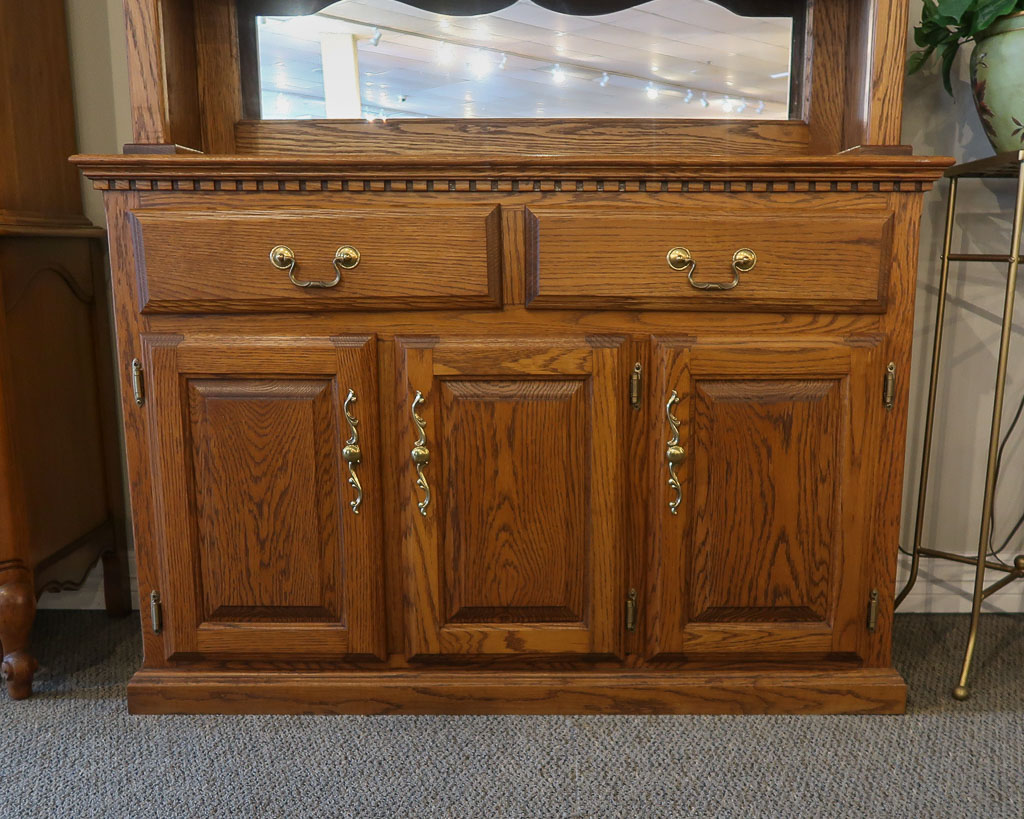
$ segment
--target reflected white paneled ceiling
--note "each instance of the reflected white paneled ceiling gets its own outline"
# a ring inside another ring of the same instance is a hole
[[[581,17],[558,14],[525,0],[493,14],[476,17],[451,17],[430,13],[394,0],[340,0],[314,16],[294,18],[262,18],[259,27],[261,86],[264,118],[325,117],[321,33],[350,33],[357,37],[363,115],[369,117],[687,117],[787,119],[792,25],[790,18],[741,18],[709,0],[653,0],[629,10],[601,16]]]

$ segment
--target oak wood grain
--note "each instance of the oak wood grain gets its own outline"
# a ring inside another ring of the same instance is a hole
[[[257,312],[431,308],[456,306],[482,308],[501,306],[501,269],[498,207],[468,205],[439,209],[419,207],[332,210],[279,209],[265,211],[144,209],[134,212],[140,256],[141,308],[144,312]],[[338,272],[332,262],[340,246],[353,246],[361,253],[357,268],[341,271],[338,285],[327,288],[297,286],[268,259],[272,248],[284,244],[294,252],[296,280],[332,281]],[[190,236],[189,250],[182,251],[181,236]]]
[[[884,312],[891,251],[891,214],[827,214],[776,210],[755,215],[733,214],[726,218],[713,212],[724,205],[717,196],[715,201],[679,203],[670,217],[645,213],[633,214],[621,207],[598,210],[575,207],[530,207],[537,222],[539,257],[528,275],[529,306],[536,308],[587,308],[599,305],[607,309],[768,309]],[[689,249],[695,263],[694,282],[730,284],[733,279],[732,254],[744,247],[755,251],[757,258],[753,271],[740,273],[738,286],[726,291],[699,290],[689,283],[686,272],[672,269],[665,258],[670,249],[681,246]]]
[[[617,713],[662,714],[681,713],[704,714],[777,713],[781,714],[904,713],[907,687],[896,672],[886,669],[859,669],[850,671],[792,672],[575,673],[490,673],[428,672],[350,675],[325,673],[309,674],[200,673],[183,671],[143,670],[128,685],[129,710],[137,714],[207,713],[370,714],[489,714],[498,702],[505,714],[596,714]]]
[[[401,339],[406,417],[415,391],[422,391],[431,459],[426,468],[428,482],[433,482],[432,500],[425,516],[418,513],[412,489],[404,490],[407,641],[410,655],[518,653],[608,654],[618,652],[622,632],[615,600],[620,593],[624,556],[620,544],[623,506],[621,428],[626,392],[621,338],[595,337],[588,339]],[[400,424],[410,445],[416,433],[410,418]],[[405,486],[414,486],[412,468],[406,465]]]
[[[162,434],[150,443],[158,454],[157,509],[163,514],[160,532],[167,575],[161,595],[167,608],[168,659],[183,653],[297,656],[381,653],[383,629],[380,588],[379,496],[376,437],[361,441],[365,458],[358,468],[367,502],[357,516],[348,504],[341,452],[343,420],[340,406],[350,388],[357,394],[354,413],[375,419],[374,342],[369,338],[295,339],[272,345],[242,338],[199,338],[143,336],[149,382],[147,403]]]

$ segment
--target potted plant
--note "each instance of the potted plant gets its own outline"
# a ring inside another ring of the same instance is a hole
[[[972,40],[976,43],[970,62],[971,83],[976,106],[983,126],[996,152],[1024,150],[1024,0],[924,0],[921,21],[914,31],[915,43],[924,49],[912,54],[908,61],[908,73],[915,73],[936,53],[940,59],[944,87],[952,95],[951,71],[955,57],[961,45]]]

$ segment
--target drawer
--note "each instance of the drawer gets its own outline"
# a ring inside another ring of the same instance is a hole
[[[492,204],[469,205],[330,208],[228,209],[145,208],[133,212],[141,311],[149,313],[219,313],[423,309],[497,308],[501,306],[500,209]],[[342,246],[358,250],[358,264],[348,269],[334,259]],[[287,246],[295,263],[290,271],[286,255],[279,255],[276,267],[270,253],[276,246]],[[332,286],[300,286],[309,280]]]
[[[535,233],[532,244],[538,250],[527,276],[527,301],[530,308],[630,309],[643,310],[783,310],[837,312],[884,312],[891,260],[892,213],[886,212],[842,213],[786,210],[763,214],[592,210],[532,207],[527,223]],[[734,254],[741,249],[753,250],[756,260],[752,269],[733,271]],[[674,248],[686,248],[693,263],[678,270],[669,265],[668,254]]]

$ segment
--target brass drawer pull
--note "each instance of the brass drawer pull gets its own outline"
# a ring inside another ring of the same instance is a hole
[[[686,454],[685,448],[680,445],[680,423],[673,413],[673,408],[680,400],[676,391],[673,390],[666,405],[666,412],[667,420],[671,430],[671,436],[667,443],[666,457],[669,475],[668,486],[675,491],[675,497],[668,502],[671,514],[676,515],[682,500],[682,492],[680,483],[676,472],[677,466],[685,460]]]
[[[696,289],[707,291],[726,291],[735,288],[740,282],[740,274],[749,272],[755,267],[757,260],[755,252],[748,248],[741,248],[734,253],[732,260],[732,280],[726,283],[716,282],[698,282],[693,278],[696,271],[696,263],[690,251],[683,247],[674,247],[667,255],[668,264],[673,270],[686,271],[690,285]]]
[[[269,256],[271,262],[277,269],[287,271],[289,279],[293,285],[303,288],[331,288],[340,283],[343,269],[350,270],[358,265],[360,258],[358,250],[350,246],[343,246],[337,250],[333,262],[336,274],[332,280],[326,281],[308,280],[304,281],[296,278],[295,271],[297,260],[295,253],[286,245],[278,245],[271,250]]]
[[[416,486],[424,492],[424,499],[417,504],[421,515],[426,517],[428,507],[431,501],[431,492],[424,473],[424,467],[429,464],[430,453],[426,445],[425,421],[417,412],[417,407],[425,402],[421,392],[417,391],[412,403],[411,410],[413,420],[418,430],[418,436],[411,451],[411,457],[417,473]]]
[[[353,513],[358,515],[363,498],[363,490],[355,469],[361,462],[361,448],[359,444],[358,425],[359,421],[353,415],[350,410],[350,405],[358,400],[353,390],[349,389],[348,393],[343,405],[343,411],[351,432],[342,451],[343,458],[347,463],[349,473],[348,482],[356,492],[356,498],[350,502]]]

